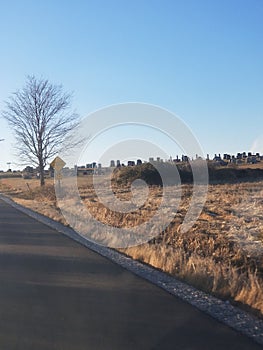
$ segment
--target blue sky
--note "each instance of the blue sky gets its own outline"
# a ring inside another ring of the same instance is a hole
[[[4,1],[0,0],[0,43],[1,47],[0,66],[0,109],[4,109],[4,102],[13,91],[22,87],[28,74],[45,77],[54,83],[61,83],[66,91],[74,91],[73,108],[83,117],[97,109],[116,103],[133,102],[142,102],[158,105],[173,112],[186,122],[198,139],[205,153],[209,154],[255,150],[263,152],[263,20],[263,0],[187,0],[183,1],[153,0],[118,1],[113,0],[93,1]],[[1,144],[0,169],[6,169],[9,161],[13,163],[13,169],[18,161],[14,156],[13,139],[5,121],[0,120],[0,138],[6,138]]]

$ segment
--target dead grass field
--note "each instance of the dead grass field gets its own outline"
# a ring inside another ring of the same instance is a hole
[[[180,205],[174,218],[166,230],[146,243],[136,246],[120,249],[123,253],[176,276],[203,290],[223,298],[246,305],[262,315],[263,315],[263,217],[263,181],[231,184],[216,184],[210,185],[205,205],[199,218],[191,229],[186,233],[180,232],[180,226],[188,209],[192,193],[192,185],[182,185],[182,194]],[[87,208],[97,220],[116,227],[132,227],[148,220],[159,207],[162,196],[162,187],[151,187],[146,202],[134,213],[114,213],[102,204],[94,192],[90,177],[78,178],[78,186],[81,197]],[[8,179],[0,179],[0,191],[10,196],[19,203],[61,222],[67,224],[56,204],[53,180],[48,180],[46,185],[42,190],[38,186],[38,180]],[[116,196],[120,199],[131,199],[131,194],[128,188],[115,189]],[[76,214],[85,216],[85,213],[79,213],[76,205]],[[74,208],[75,202],[70,204]]]

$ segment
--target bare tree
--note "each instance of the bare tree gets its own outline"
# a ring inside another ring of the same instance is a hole
[[[38,79],[34,76],[29,76],[24,87],[11,95],[6,103],[6,108],[1,114],[7,121],[13,130],[16,138],[18,154],[25,161],[29,161],[39,168],[40,182],[41,187],[45,184],[44,171],[47,161],[58,153],[63,145],[63,149],[70,148],[74,144],[68,142],[68,137],[77,127],[79,123],[79,119],[77,114],[70,112],[72,94],[64,93],[61,85],[53,85],[48,80],[42,79]]]

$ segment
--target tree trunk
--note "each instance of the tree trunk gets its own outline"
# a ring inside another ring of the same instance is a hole
[[[45,184],[44,169],[44,168],[43,164],[40,164],[39,167],[40,185],[40,186],[44,186]]]

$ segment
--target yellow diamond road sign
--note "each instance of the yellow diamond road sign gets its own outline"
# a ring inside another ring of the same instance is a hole
[[[60,171],[65,165],[66,164],[61,158],[57,156],[50,164],[50,166],[56,170],[56,171]]]

